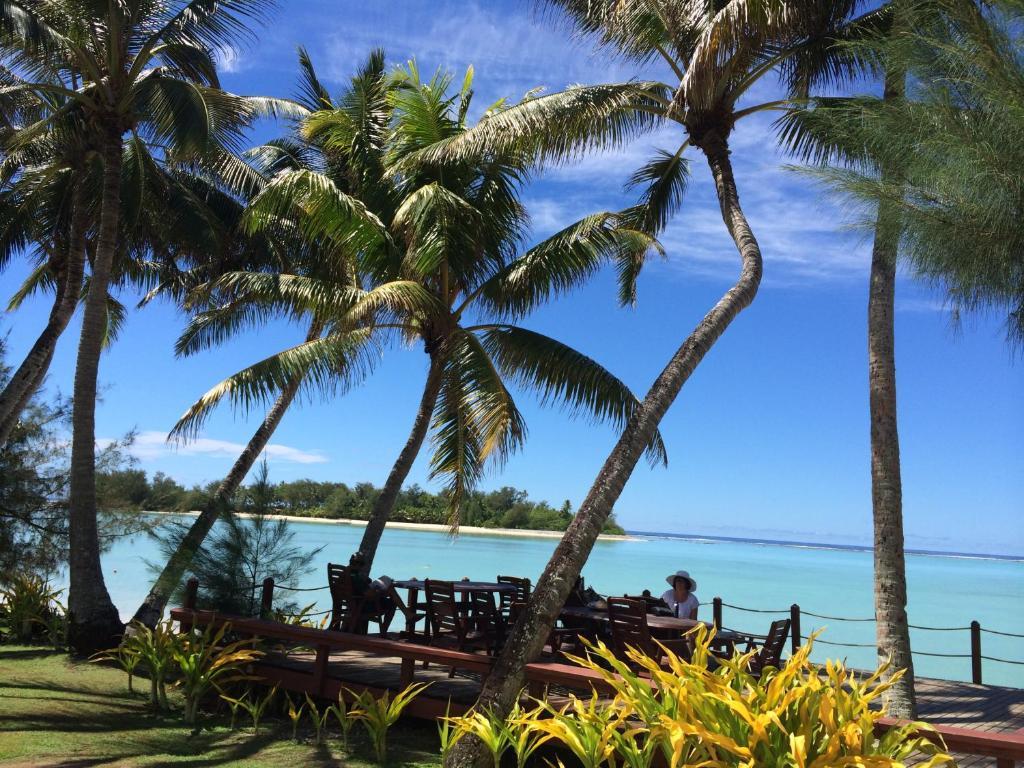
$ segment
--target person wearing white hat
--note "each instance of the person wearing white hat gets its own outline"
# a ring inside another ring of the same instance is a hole
[[[684,570],[680,570],[666,577],[666,582],[672,587],[660,597],[671,609],[675,617],[680,618],[696,620],[699,601],[695,593],[697,582]]]

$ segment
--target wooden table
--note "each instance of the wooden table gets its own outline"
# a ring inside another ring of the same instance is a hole
[[[468,604],[470,597],[473,593],[487,593],[491,594],[514,593],[517,589],[515,585],[504,583],[466,580],[451,581],[455,593],[463,595],[463,603]],[[406,633],[409,638],[414,637],[417,611],[420,590],[425,588],[426,580],[411,579],[392,582],[395,588],[408,590],[409,598],[407,604],[408,610],[406,617]],[[429,618],[426,629],[426,635],[429,636]]]
[[[703,621],[647,614],[647,624],[652,636],[658,638],[676,638],[702,624],[711,630],[714,625]],[[609,623],[609,615],[607,610],[597,609],[581,606],[565,606],[561,613],[561,617],[598,623]],[[724,640],[734,639],[739,636],[732,632],[721,629],[715,636]]]

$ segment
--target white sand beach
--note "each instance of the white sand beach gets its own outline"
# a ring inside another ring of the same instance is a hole
[[[549,531],[501,528],[489,528],[473,526],[460,526],[457,535],[478,535],[528,538],[559,539],[563,536],[561,531]],[[285,515],[267,515],[268,518],[285,520],[292,522],[311,523],[365,527],[368,521],[363,520],[341,519]],[[448,533],[448,527],[440,524],[397,522],[388,522],[388,528],[439,532]],[[598,541],[639,541],[637,537],[627,535],[601,534]],[[144,510],[144,514],[164,515],[199,516],[199,511],[185,512],[175,512]],[[253,516],[248,513],[236,513],[241,517],[245,518]]]

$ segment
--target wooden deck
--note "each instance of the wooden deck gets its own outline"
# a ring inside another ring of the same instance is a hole
[[[954,681],[918,678],[916,684],[919,718],[931,724],[961,728],[992,734],[1024,733],[1024,690],[1005,687]],[[997,765],[995,758],[960,754],[957,759],[961,768],[977,768]]]
[[[458,652],[388,639],[287,626],[274,622],[175,610],[171,616],[184,624],[230,621],[236,630],[278,640],[301,649],[267,655],[257,666],[256,674],[285,688],[334,699],[346,688],[379,692],[400,690],[412,681],[433,683],[407,710],[413,716],[431,718],[464,712],[473,704],[493,660],[483,655]],[[918,678],[917,683],[919,718],[938,729],[963,768],[1024,766],[1024,690],[995,686]],[[587,696],[592,689],[604,693],[608,686],[597,673],[552,660],[528,664],[526,672],[530,693],[556,702],[574,692]]]

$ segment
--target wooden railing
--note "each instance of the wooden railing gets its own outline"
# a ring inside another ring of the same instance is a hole
[[[400,661],[400,683],[402,687],[414,682],[418,661],[475,673],[484,677],[490,673],[494,660],[486,656],[377,637],[283,624],[275,621],[235,616],[215,612],[173,609],[170,616],[183,627],[231,624],[232,631],[296,646],[308,647],[314,651],[314,663],[307,669],[274,665],[272,660],[255,664],[254,671],[267,682],[292,691],[333,699],[343,694],[345,689],[369,690],[382,695],[385,690],[341,680],[329,676],[330,653],[340,651],[357,651],[384,658],[394,658]],[[1024,729],[1001,733],[935,724],[933,731],[942,737],[951,752],[995,758],[997,768],[1012,768],[1019,762],[1024,764]],[[541,696],[547,686],[555,685],[587,692],[612,693],[611,688],[599,673],[572,665],[553,662],[534,662],[526,666],[526,678],[530,695]],[[413,716],[430,719],[464,713],[470,705],[422,696],[414,700],[408,711]],[[901,723],[897,720],[886,718],[879,722],[879,730],[885,730]]]
[[[272,684],[276,683],[288,690],[334,699],[347,688],[383,693],[383,689],[343,681],[329,676],[328,662],[331,652],[357,651],[383,658],[400,659],[400,683],[402,687],[414,682],[418,662],[475,673],[485,677],[491,670],[493,659],[487,656],[370,636],[283,624],[275,621],[235,616],[214,612],[173,609],[170,617],[184,627],[230,624],[233,632],[312,649],[315,661],[308,670],[274,664],[273,658],[254,664],[254,672]],[[554,685],[611,693],[611,689],[598,673],[558,662],[535,662],[526,666],[527,687],[531,695],[541,696],[546,687]],[[434,718],[444,716],[449,706],[447,701],[418,697],[409,708],[414,716]],[[452,702],[450,714],[461,714],[470,706]]]

